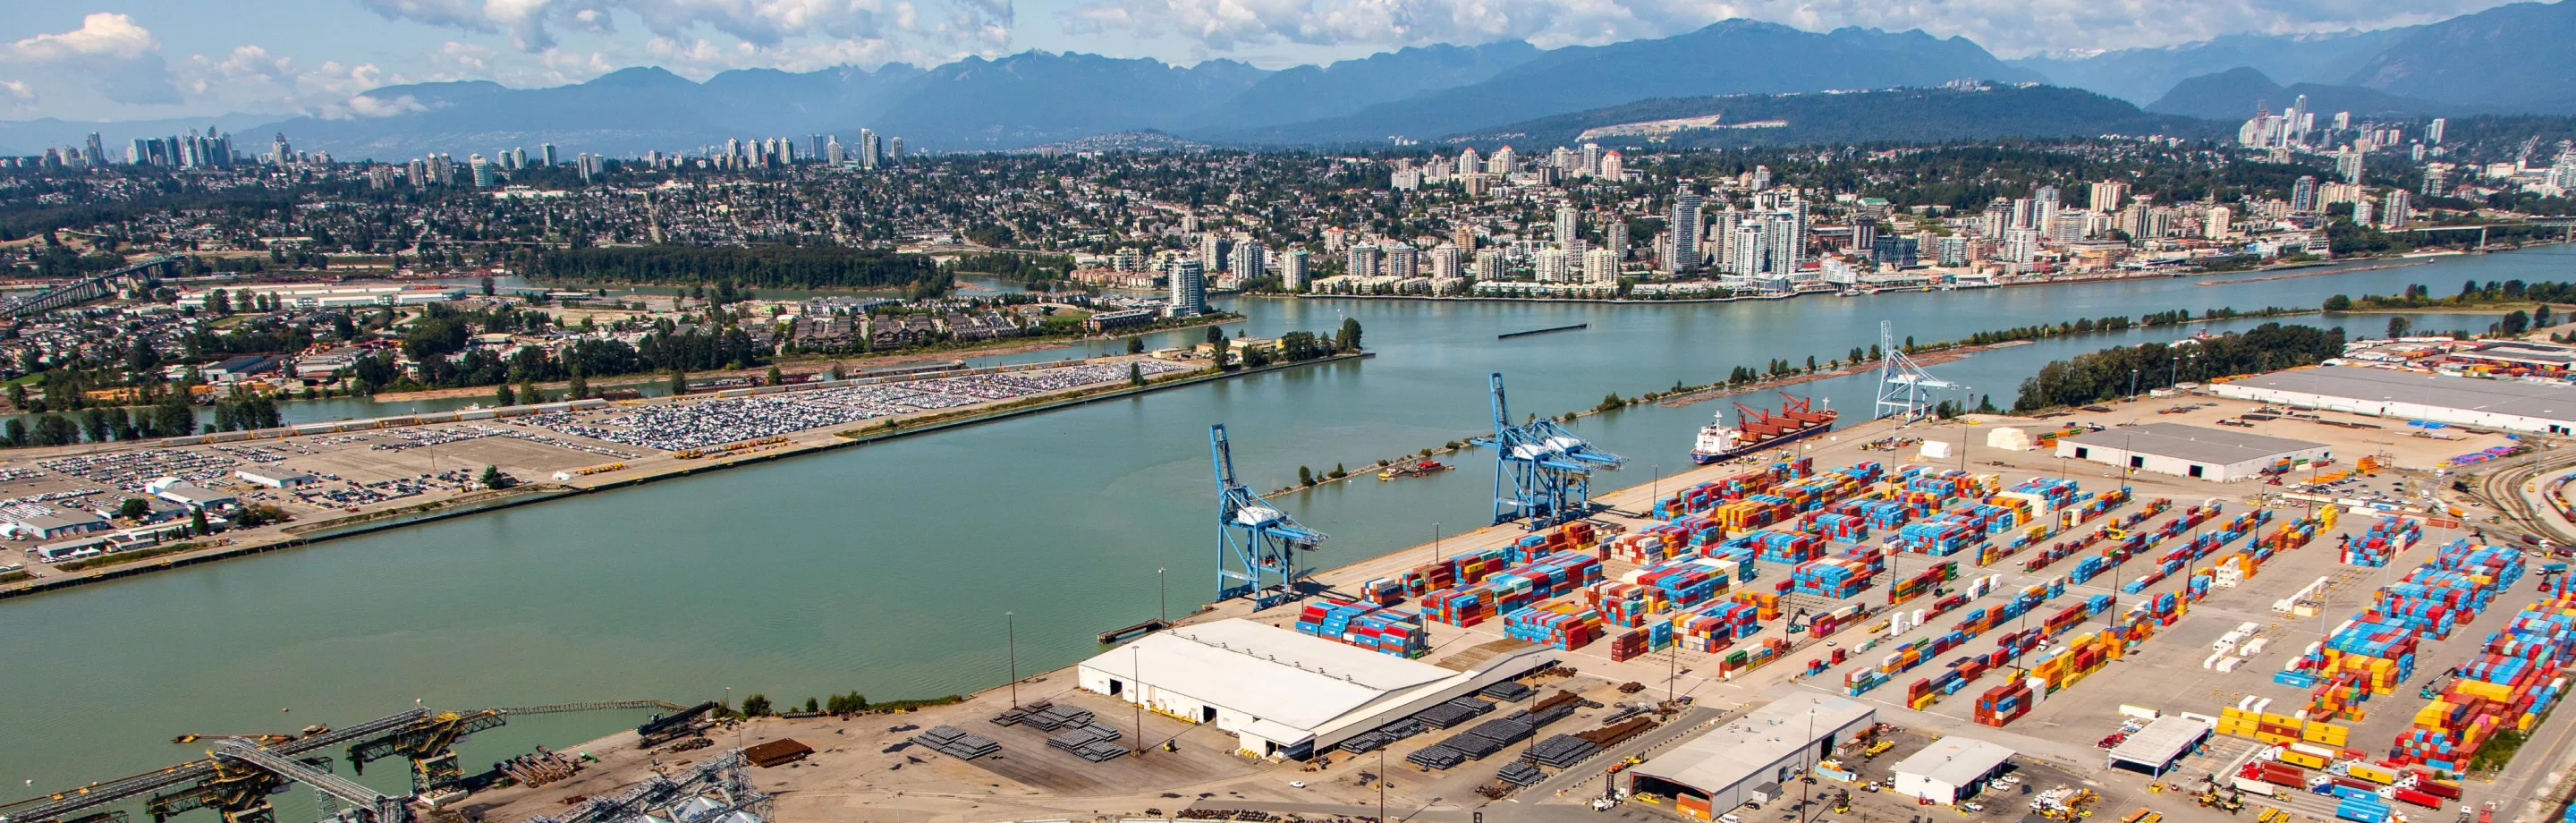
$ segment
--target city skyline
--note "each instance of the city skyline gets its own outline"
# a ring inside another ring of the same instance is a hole
[[[2239,0],[2196,0],[2171,13],[2036,0],[1987,0],[1932,10],[1801,0],[1713,3],[1624,0],[1577,6],[1494,4],[1469,0],[1382,5],[1339,3],[1204,4],[1195,0],[957,0],[931,5],[903,2],[544,2],[489,4],[444,0],[332,0],[233,8],[148,0],[22,13],[0,23],[0,119],[127,120],[243,113],[362,117],[404,113],[403,104],[359,96],[369,89],[408,83],[487,80],[521,88],[579,83],[626,67],[659,66],[694,80],[745,67],[805,71],[837,66],[927,65],[1034,50],[1151,58],[1182,65],[1227,58],[1269,69],[1355,58],[1409,46],[1525,40],[1546,48],[1675,35],[1721,19],[1746,18],[1818,31],[1849,25],[1964,37],[2002,56],[2178,45],[2230,34],[2316,34],[2428,23],[2501,5],[2497,0],[2444,0],[2431,4],[2363,4],[2337,9],[2278,9]]]

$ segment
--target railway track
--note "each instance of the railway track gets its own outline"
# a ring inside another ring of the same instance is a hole
[[[2475,476],[2471,494],[2507,524],[2531,534],[2543,536],[2561,544],[2576,543],[2576,535],[2571,535],[2550,516],[2541,512],[2523,492],[2525,486],[2564,469],[2576,468],[2576,449],[2544,448],[2504,465],[2481,470]]]

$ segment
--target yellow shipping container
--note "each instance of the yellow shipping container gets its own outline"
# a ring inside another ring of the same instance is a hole
[[[2294,750],[2285,750],[2280,757],[2280,761],[2309,768],[2324,768],[2327,764],[2326,758]]]
[[[2392,770],[2360,762],[2352,762],[2347,765],[2347,775],[2352,777],[2382,784],[2384,785],[2394,783],[2399,775]]]

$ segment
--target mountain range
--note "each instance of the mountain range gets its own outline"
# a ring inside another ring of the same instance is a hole
[[[1518,130],[1530,133],[1651,111],[1747,111],[1746,95],[1787,95],[1769,106],[1814,113],[1824,104],[1791,99],[1810,92],[1932,88],[1959,80],[2081,88],[2080,96],[1869,94],[1824,106],[1857,117],[1874,116],[1870,106],[1929,124],[1974,115],[2000,119],[1980,133],[2056,134],[2080,124],[2118,123],[2181,130],[2173,116],[2235,120],[2305,93],[2319,110],[2393,114],[2576,113],[2576,0],[2503,6],[2428,25],[2297,37],[2236,35],[2183,46],[2002,60],[1965,38],[1853,28],[1816,32],[1749,20],[1728,20],[1669,37],[1545,50],[1522,42],[1416,47],[1333,63],[1272,71],[1225,59],[1187,66],[1076,53],[1031,52],[934,66],[841,67],[800,73],[763,69],[728,71],[698,83],[656,67],[628,68],[574,85],[521,90],[481,81],[390,86],[365,92],[362,108],[380,116],[337,117],[229,115],[211,119],[244,146],[265,146],[272,131],[340,158],[406,159],[439,150],[461,155],[554,142],[562,151],[633,155],[649,149],[687,152],[730,139],[834,133],[850,144],[861,126],[936,151],[1011,149],[1145,129],[1218,145],[1383,145],[1390,136],[1421,140]],[[203,127],[210,119],[101,124],[46,120],[0,123],[0,153],[26,153],[100,132],[109,145]],[[2011,111],[2008,104],[2046,99],[2080,106],[2054,114]],[[1765,140],[1870,132],[1819,126],[1772,133]]]

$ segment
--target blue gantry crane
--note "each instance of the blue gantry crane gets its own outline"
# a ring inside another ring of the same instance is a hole
[[[1496,455],[1494,523],[1498,525],[1519,519],[1532,531],[1583,517],[1590,512],[1589,482],[1593,472],[1621,468],[1627,459],[1595,447],[1548,418],[1535,418],[1521,426],[1510,425],[1502,373],[1490,375],[1492,409],[1495,433],[1491,438],[1477,438],[1472,442],[1494,448]]]
[[[1239,483],[1234,472],[1225,427],[1212,424],[1210,433],[1219,504],[1219,600],[1249,596],[1260,610],[1299,598],[1310,573],[1300,555],[1315,549],[1328,536],[1301,524]]]

